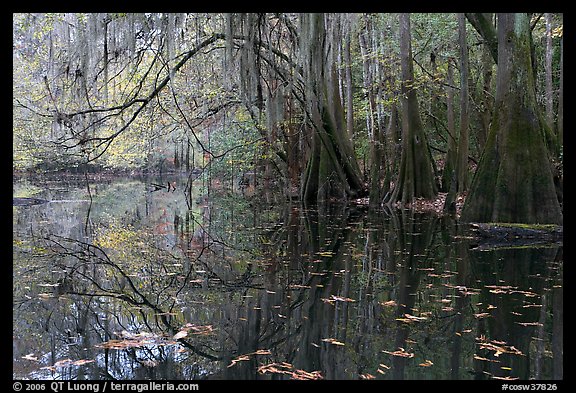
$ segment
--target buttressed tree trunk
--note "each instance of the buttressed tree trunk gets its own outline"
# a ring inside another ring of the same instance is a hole
[[[411,202],[413,198],[422,197],[428,199],[432,198],[437,194],[437,190],[429,147],[419,114],[419,106],[416,93],[413,69],[410,30],[410,14],[400,14],[400,38],[402,81],[402,107],[403,121],[402,152],[399,175],[394,190],[389,201],[385,203],[399,201],[406,203]]]
[[[313,129],[311,156],[304,177],[302,195],[306,201],[323,200],[331,197],[344,198],[353,198],[363,196],[366,192],[359,165],[355,156],[351,140],[347,131],[343,105],[339,93],[337,75],[334,63],[331,58],[331,50],[335,45],[333,41],[330,46],[327,42],[331,38],[326,34],[324,14],[303,14],[302,19],[302,27],[301,42],[303,52],[303,63],[305,82],[307,86],[307,109]]]
[[[561,224],[563,219],[561,209],[556,196],[545,137],[537,107],[535,81],[532,66],[530,44],[531,36],[528,14],[498,14],[498,66],[494,116],[486,144],[460,219],[470,222],[500,222],[545,223]]]

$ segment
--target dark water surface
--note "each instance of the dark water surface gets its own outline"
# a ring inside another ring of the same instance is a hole
[[[89,189],[83,181],[14,181],[14,197],[34,197],[51,201],[43,204],[13,207],[13,378],[18,379],[98,380],[105,379],[439,379],[561,379],[563,375],[563,261],[561,245],[507,248],[483,247],[452,220],[406,210],[379,211],[340,205],[310,209],[295,202],[269,203],[234,192],[194,185],[191,198],[183,192],[186,179],[173,178],[171,190],[150,186],[164,179],[124,178],[91,183]]]

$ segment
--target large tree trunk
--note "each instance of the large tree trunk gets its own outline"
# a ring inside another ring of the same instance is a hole
[[[498,14],[498,59],[497,86],[494,115],[488,139],[462,213],[462,221],[497,222],[547,223],[562,224],[562,214],[555,191],[547,148],[536,100],[536,90],[531,58],[529,17],[525,14]]]
[[[403,147],[399,173],[395,188],[388,202],[400,201],[404,204],[411,202],[413,198],[422,197],[427,199],[435,197],[437,190],[428,143],[422,125],[419,112],[419,106],[414,85],[414,78],[412,58],[410,27],[410,14],[400,14],[400,38],[402,85],[402,93],[403,136],[402,141]]]
[[[337,75],[330,47],[327,43],[324,14],[302,14],[302,25],[301,43],[304,53],[304,73],[307,86],[307,112],[313,128],[313,148],[304,179],[302,195],[308,202],[316,200],[322,200],[333,197],[338,198],[352,198],[363,196],[366,192],[361,173],[353,148],[351,140],[346,130],[346,125],[343,108],[338,87]]]

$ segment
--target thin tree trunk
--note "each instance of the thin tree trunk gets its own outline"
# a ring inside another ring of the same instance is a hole
[[[344,49],[345,72],[346,90],[346,118],[347,130],[350,137],[352,137],[354,132],[354,119],[353,96],[352,62],[351,53],[351,31],[350,22],[347,25],[347,30],[345,34]]]
[[[452,179],[456,180],[457,144],[458,136],[456,133],[454,107],[454,88],[452,87],[454,82],[453,71],[453,58],[449,58],[448,61],[446,95],[447,115],[448,145],[448,150],[446,156],[442,181],[443,187],[445,191],[449,190]]]
[[[458,180],[457,187],[457,192],[460,193],[466,191],[468,187],[468,166],[469,122],[469,85],[468,80],[469,76],[468,53],[466,34],[466,22],[464,14],[460,13],[458,16],[458,29],[460,52],[460,84],[461,88],[460,95],[460,131],[458,141],[458,153],[457,176]]]
[[[557,132],[559,143],[562,147],[563,143],[563,67],[563,38],[561,38],[560,45],[560,71],[559,88],[557,116]]]
[[[553,97],[552,56],[552,24],[550,12],[545,14],[546,26],[546,36],[545,59],[545,97],[546,119],[547,123],[552,131],[554,128]]]
[[[479,151],[483,151],[489,131],[493,109],[493,94],[492,90],[493,62],[490,56],[489,50],[485,45],[482,49],[482,90],[481,94],[482,100],[482,110],[481,117],[482,125],[478,138]]]

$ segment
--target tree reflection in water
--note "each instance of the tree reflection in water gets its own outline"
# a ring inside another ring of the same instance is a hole
[[[462,227],[448,218],[402,210],[381,210],[335,204],[313,207],[290,203],[268,207],[235,199],[234,195],[213,195],[194,206],[155,200],[148,194],[121,213],[93,220],[92,231],[80,235],[64,228],[82,228],[86,218],[66,226],[57,220],[74,220],[60,210],[73,207],[17,207],[14,213],[14,378],[97,379],[417,379],[562,378],[562,247],[476,250]],[[91,214],[110,207],[95,193]],[[40,225],[45,221],[53,223],[54,227]]]

